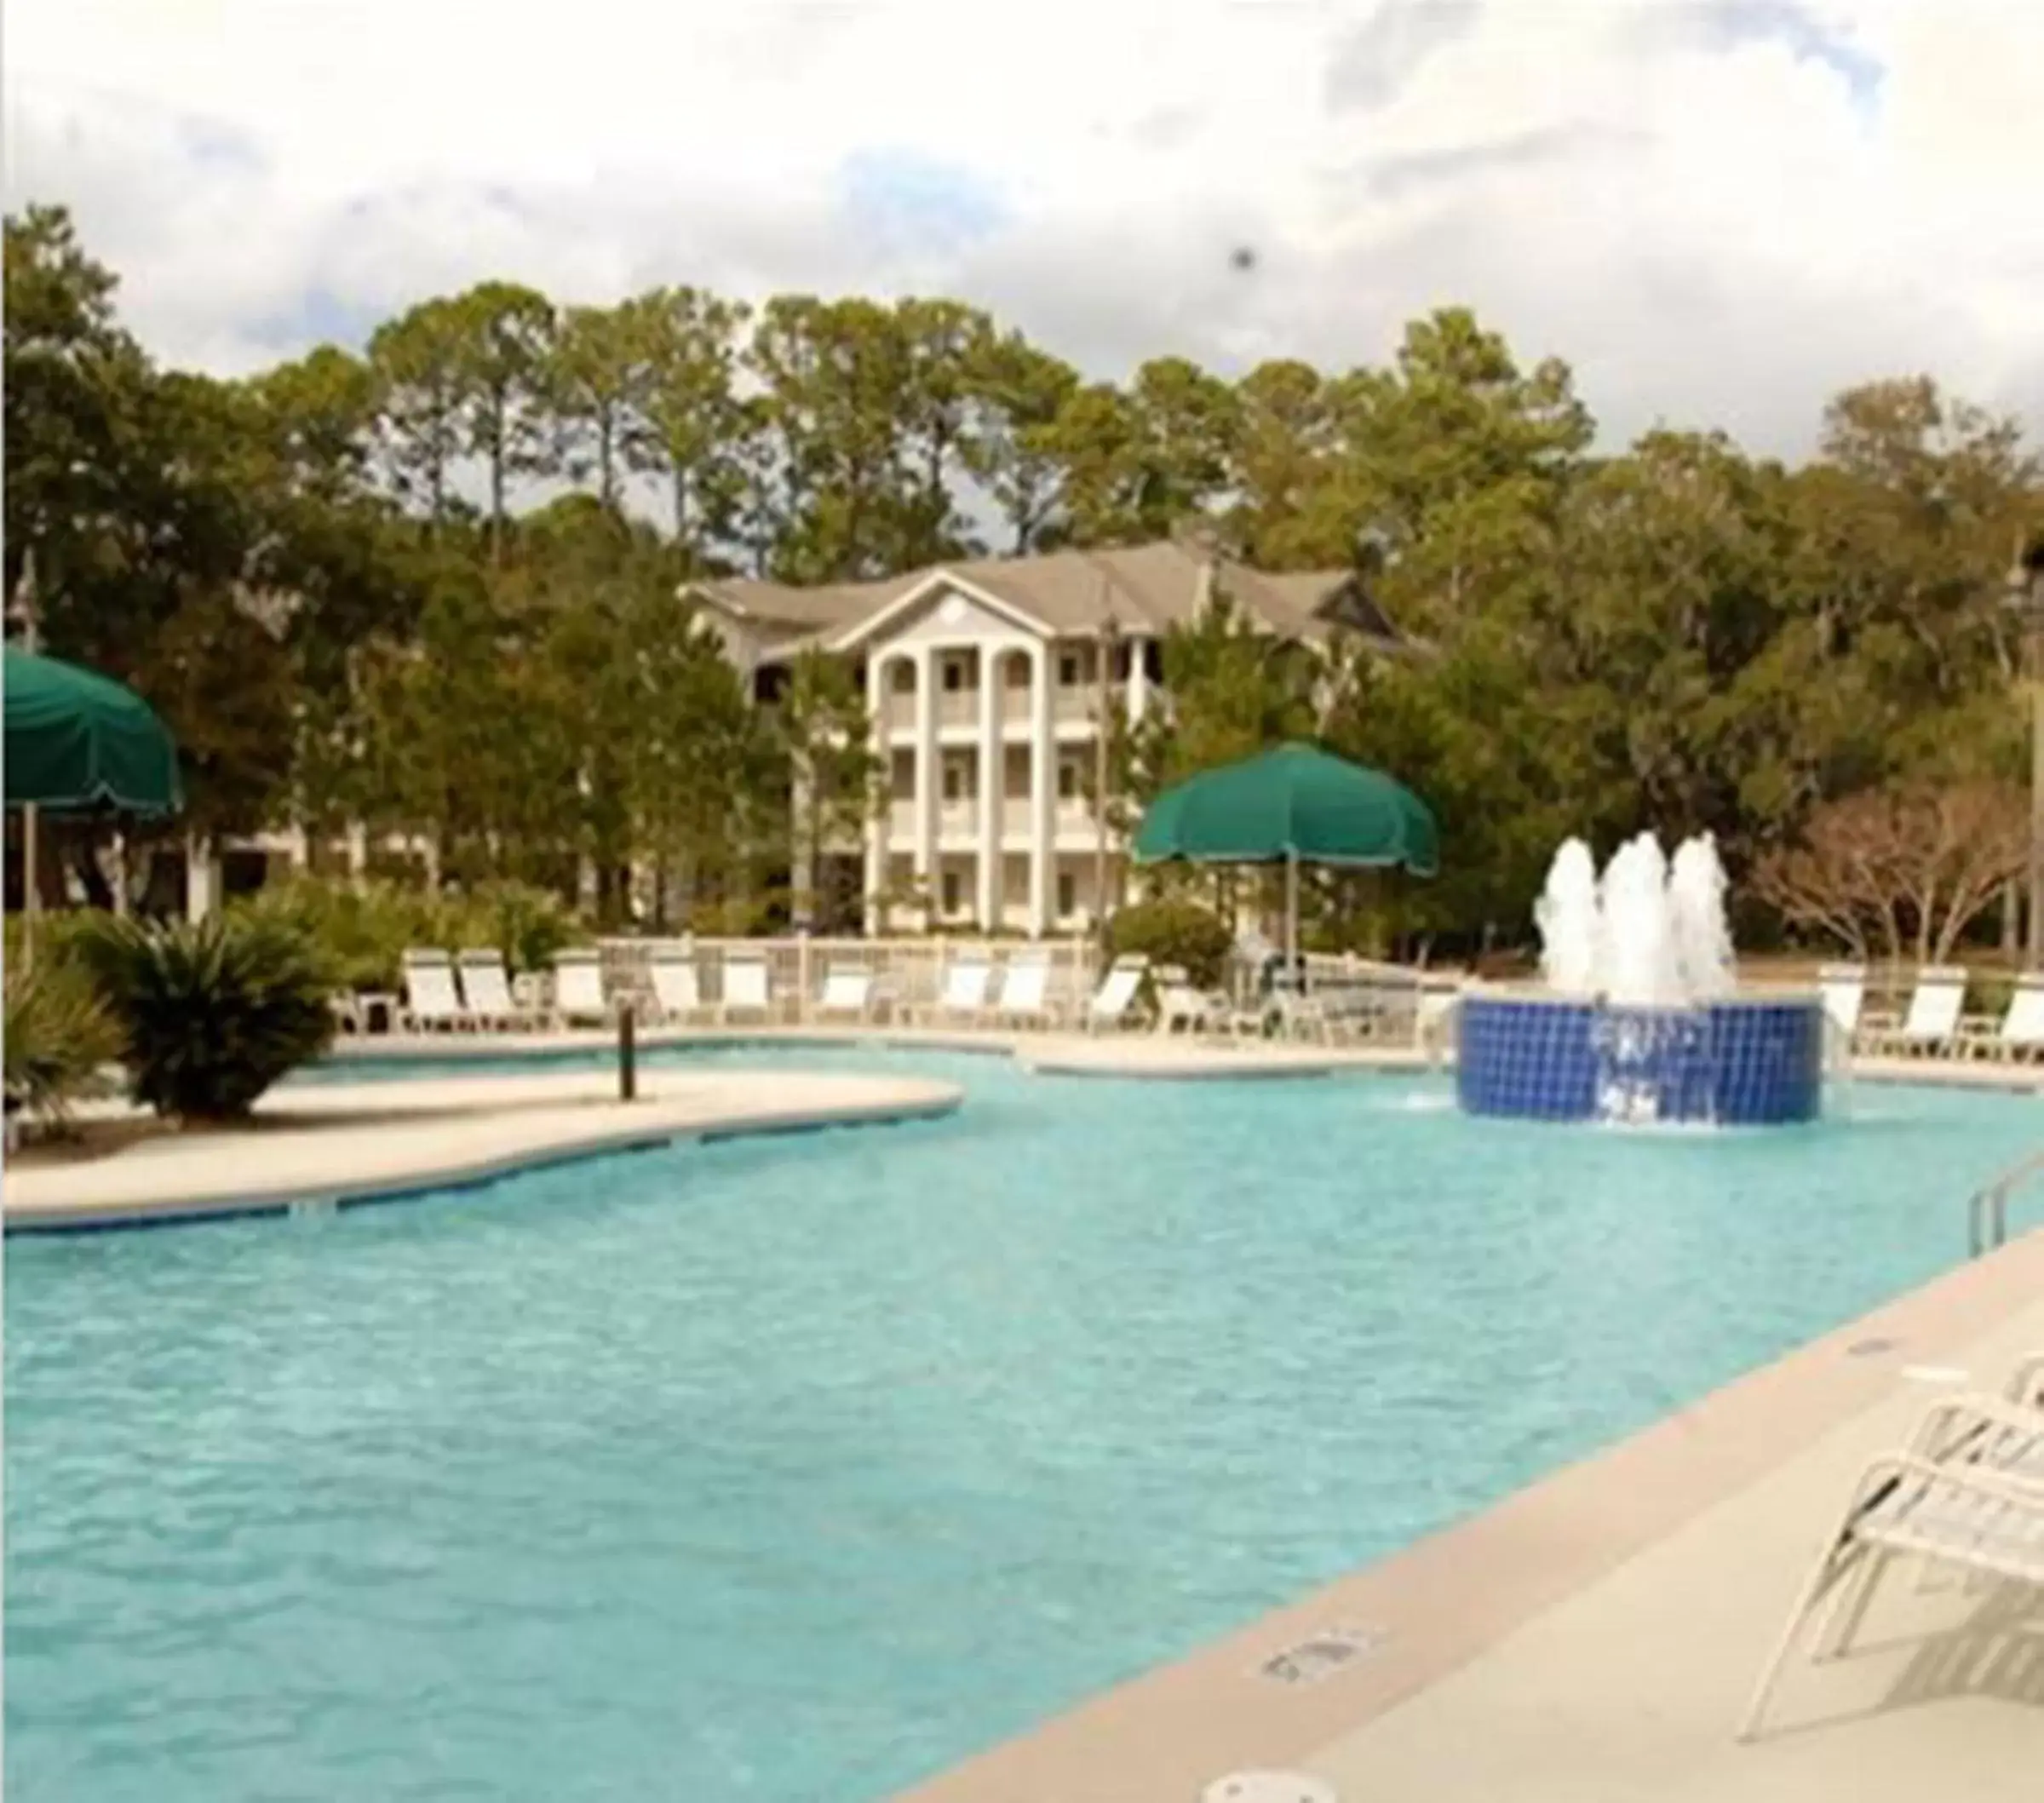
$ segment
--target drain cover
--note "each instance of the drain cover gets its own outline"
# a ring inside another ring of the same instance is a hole
[[[1270,1680],[1289,1685],[1315,1683],[1374,1650],[1385,1638],[1381,1630],[1367,1628],[1335,1628],[1323,1631],[1283,1650],[1259,1666],[1258,1674]]]
[[[1214,1781],[1202,1792],[1201,1803],[1339,1803],[1338,1793],[1326,1781],[1306,1773],[1273,1771],[1247,1771],[1231,1774]]]
[[[1898,1343],[1895,1339],[1881,1336],[1874,1336],[1854,1342],[1847,1347],[1847,1355],[1855,1358],[1875,1356],[1894,1350]]]

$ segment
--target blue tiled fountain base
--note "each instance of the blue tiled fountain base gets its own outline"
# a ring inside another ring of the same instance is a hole
[[[1635,1008],[1524,996],[1467,996],[1460,1008],[1458,1088],[1461,1106],[1469,1113],[1569,1121],[1600,1120],[1760,1125],[1809,1121],[1821,1113],[1824,1042],[1823,1008],[1817,999],[1728,1002],[1691,1008]]]

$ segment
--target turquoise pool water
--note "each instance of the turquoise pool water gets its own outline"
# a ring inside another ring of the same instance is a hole
[[[40,1803],[658,1799],[810,1803],[875,1798],[1483,1504],[1955,1261],[1967,1187],[2034,1144],[2038,1105],[2001,1096],[1861,1088],[1852,1123],[1747,1134],[1636,1134],[1461,1120],[1436,1083],[1387,1078],[1180,1086],[1031,1079],[996,1059],[807,1048],[709,1054],[758,1065],[879,1064],[958,1077],[970,1099],[950,1122],[654,1152],[555,1169],[475,1191],[329,1217],[10,1242],[7,1249],[7,1793]]]

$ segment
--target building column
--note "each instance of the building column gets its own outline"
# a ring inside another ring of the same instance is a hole
[[[1039,643],[1030,647],[1031,686],[1031,776],[1029,867],[1029,922],[1031,937],[1042,937],[1054,922],[1056,746],[1051,685],[1053,668],[1049,646]]]
[[[369,862],[369,846],[366,829],[359,821],[351,824],[347,830],[347,859],[349,876],[352,881],[359,884],[366,876]]]
[[[1131,726],[1142,720],[1147,709],[1150,690],[1145,657],[1146,642],[1140,638],[1130,638],[1127,642],[1129,666],[1126,680],[1125,699],[1126,710]]]
[[[914,871],[929,901],[923,912],[923,926],[927,931],[936,914],[938,819],[940,766],[937,735],[937,698],[934,682],[934,654],[930,646],[917,646],[914,657],[916,676],[916,699]]]
[[[998,926],[1001,906],[1002,838],[1005,759],[1001,732],[1001,679],[1006,649],[984,646],[980,653],[980,705],[979,765],[979,793],[976,912],[983,933],[991,933]]]
[[[877,937],[882,930],[881,910],[877,901],[888,882],[891,822],[893,805],[893,758],[888,707],[893,657],[870,660],[867,669],[867,698],[870,723],[870,741],[881,763],[882,800],[865,826],[864,926],[866,937]]]
[[[212,916],[219,902],[219,868],[215,847],[210,841],[192,834],[186,841],[187,916],[189,922],[200,922]]]

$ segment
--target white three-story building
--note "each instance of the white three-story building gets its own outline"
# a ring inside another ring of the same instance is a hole
[[[877,929],[880,896],[915,897],[914,923],[1042,933],[1082,930],[1094,920],[1103,872],[1112,902],[1123,849],[1104,828],[1093,804],[1100,731],[1113,698],[1134,721],[1162,703],[1163,639],[1172,626],[1191,623],[1223,594],[1246,629],[1320,646],[1343,630],[1389,647],[1396,634],[1352,571],[1267,575],[1171,541],[1136,548],[947,563],[884,580],[807,589],[733,577],[690,585],[704,619],[762,703],[772,704],[795,657],[814,648],[851,660],[870,710],[885,796],[858,845],[843,844],[827,854],[835,869],[793,872],[796,893],[859,895],[868,930]]]

